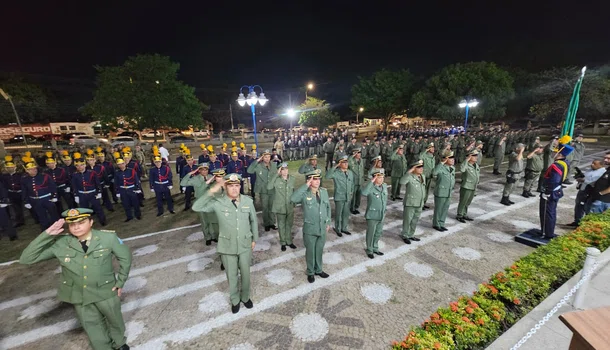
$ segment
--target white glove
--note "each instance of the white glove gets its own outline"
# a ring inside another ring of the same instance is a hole
[[[119,198],[121,197],[120,194],[117,194],[116,197]]]
[[[97,194],[96,194],[95,198],[97,199],[101,199],[102,197],[103,196],[99,193]]]
[[[186,187],[183,187],[181,188],[183,192],[184,191],[186,190]]]
[[[68,187],[64,189],[64,192],[69,193],[70,193],[71,188],[69,187]]]
[[[4,208],[8,206],[8,204],[0,204],[0,208]]]
[[[59,200],[57,198],[53,198],[49,201],[53,202],[57,202]]]
[[[168,188],[170,191],[173,187],[174,186],[168,186]]]
[[[80,201],[80,200],[78,196],[74,198],[74,200],[78,205]]]
[[[151,188],[150,190],[151,192],[155,192],[155,190]]]
[[[139,194],[143,192],[140,190],[135,190],[134,193],[135,193]]]
[[[25,208],[29,209],[33,209],[32,208],[31,204],[25,204]]]
[[[109,185],[104,185],[104,188],[109,188]]]

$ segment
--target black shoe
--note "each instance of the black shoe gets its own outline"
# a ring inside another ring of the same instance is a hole
[[[522,197],[529,198],[529,194],[527,192],[523,192],[521,195]]]
[[[144,207],[144,203],[140,203],[140,207]]]
[[[313,275],[309,275],[308,274],[307,279],[309,283],[313,283],[315,281],[315,277]]]
[[[441,227],[441,228],[443,231],[447,231],[449,230],[445,227]]]
[[[501,173],[499,171],[495,170],[494,170],[492,174],[495,175],[501,175]]]
[[[136,216],[136,218],[137,220],[141,220],[141,216]]]
[[[286,245],[281,245],[281,251],[286,251]]]
[[[383,256],[385,254],[379,251],[376,252],[373,253],[380,256]]]
[[[425,206],[424,204],[423,209],[430,209],[430,207],[426,205]]]
[[[124,220],[124,222],[128,222],[132,220],[132,218],[128,218]]]
[[[396,197],[396,200],[403,200],[403,198],[401,197]]]
[[[102,222],[100,222],[102,227],[104,227],[108,224],[104,221]]]
[[[462,217],[464,218],[464,220],[468,221],[472,221],[475,220],[467,216]]]
[[[395,197],[391,197],[391,200],[394,201],[397,199]]]
[[[248,301],[244,302],[243,303],[245,307],[249,309],[253,308],[253,303],[250,298]]]
[[[512,205],[516,203],[512,201],[508,198],[510,197],[507,197],[508,204],[509,202],[511,206]]]
[[[213,240],[206,240],[206,244],[205,242],[206,246],[210,246],[212,241]]]
[[[433,226],[434,229],[438,231],[443,232],[444,231],[441,227],[435,226]]]
[[[172,214],[175,214],[175,211],[172,210],[168,211]]]
[[[343,235],[340,231],[335,228],[333,228],[334,232],[336,233],[338,237],[342,237]]]
[[[126,344],[123,345],[117,349],[115,350],[130,350],[130,347]]]
[[[270,231],[270,226],[265,226],[264,230],[267,232]]]
[[[9,238],[10,241],[14,241],[18,239],[18,237],[16,236],[12,237]]]
[[[410,237],[412,238],[408,238],[412,241],[417,241],[415,242],[420,241],[420,239],[416,237]]]
[[[536,195],[535,195],[530,192],[527,193],[529,197],[536,197]]]
[[[329,276],[328,274],[322,271],[322,272],[315,274],[318,276],[322,278],[328,278]]]
[[[291,244],[288,246],[292,249],[297,249],[297,246],[293,244]]]
[[[348,235],[351,235],[352,233],[346,230],[342,230],[341,233]]]
[[[404,237],[402,238],[404,243],[409,244],[411,244],[411,240],[408,238],[404,238]]]
[[[357,214],[356,211],[350,211],[350,213],[356,215]]]
[[[559,236],[555,234],[551,234],[549,235],[545,235],[544,238],[546,239],[550,239],[548,240],[555,238]]]
[[[186,207],[182,210],[185,212],[189,210],[191,208],[187,207]]]
[[[157,217],[161,216],[164,214],[162,213],[157,213]]]
[[[221,271],[222,271],[226,270],[225,269],[224,265],[221,263],[221,267],[220,265]]]
[[[371,259],[374,259],[374,255],[371,253],[367,253],[367,257]]]
[[[240,308],[240,303],[236,304],[238,305],[232,305],[232,309],[231,309],[233,314],[235,314],[239,312]]]
[[[466,223],[466,220],[462,217],[456,217],[456,220],[460,221],[458,222]]]
[[[578,227],[579,225],[580,224],[576,222],[572,222],[572,223],[565,225],[567,226],[574,227]]]
[[[273,225],[272,226],[271,224],[270,229],[277,230],[278,230],[277,226]]]
[[[568,180],[567,180],[563,182],[563,184],[567,185],[571,185],[574,183],[572,181]]]
[[[360,214],[359,210],[355,210],[355,214]]]
[[[509,201],[508,202],[508,197],[503,196],[500,202],[502,204],[506,206],[507,206],[511,205]]]

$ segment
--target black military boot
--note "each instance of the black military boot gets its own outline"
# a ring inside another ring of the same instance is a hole
[[[512,204],[508,201],[508,197],[507,196],[503,196],[500,202],[502,204],[508,206]]]
[[[510,196],[505,197],[507,198],[508,203],[512,205],[513,204],[515,204],[515,202],[511,201],[509,197]]]
[[[528,192],[527,191],[523,191],[522,196],[526,198],[529,198],[530,197]]]

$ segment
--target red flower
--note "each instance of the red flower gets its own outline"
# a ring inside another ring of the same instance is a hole
[[[511,269],[516,270],[517,268],[517,266],[513,264],[513,265],[510,266]]]
[[[500,314],[497,313],[493,313],[492,316],[493,317],[497,320],[500,320],[501,317]]]
[[[569,251],[569,249],[565,247],[562,249],[565,251]]]
[[[523,276],[522,275],[520,272],[516,271],[512,273],[515,275],[513,276],[519,277]]]
[[[514,304],[519,305],[521,304],[520,300],[518,298],[514,298],[513,301]]]
[[[465,309],[466,313],[471,314],[475,311],[470,307],[466,307]]]
[[[439,342],[435,342],[434,344],[434,348],[436,349],[440,349],[441,348],[441,344]]]
[[[477,321],[478,324],[480,325],[484,325],[485,322],[484,321],[482,318],[479,318]]]
[[[469,323],[470,322],[470,318],[469,320],[468,318],[464,316],[463,318],[462,316],[462,320],[465,322]]]

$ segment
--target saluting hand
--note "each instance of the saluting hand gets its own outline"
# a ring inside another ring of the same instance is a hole
[[[54,236],[58,235],[64,231],[63,225],[64,225],[65,220],[63,219],[59,219],[48,228],[44,231],[48,234]]]

